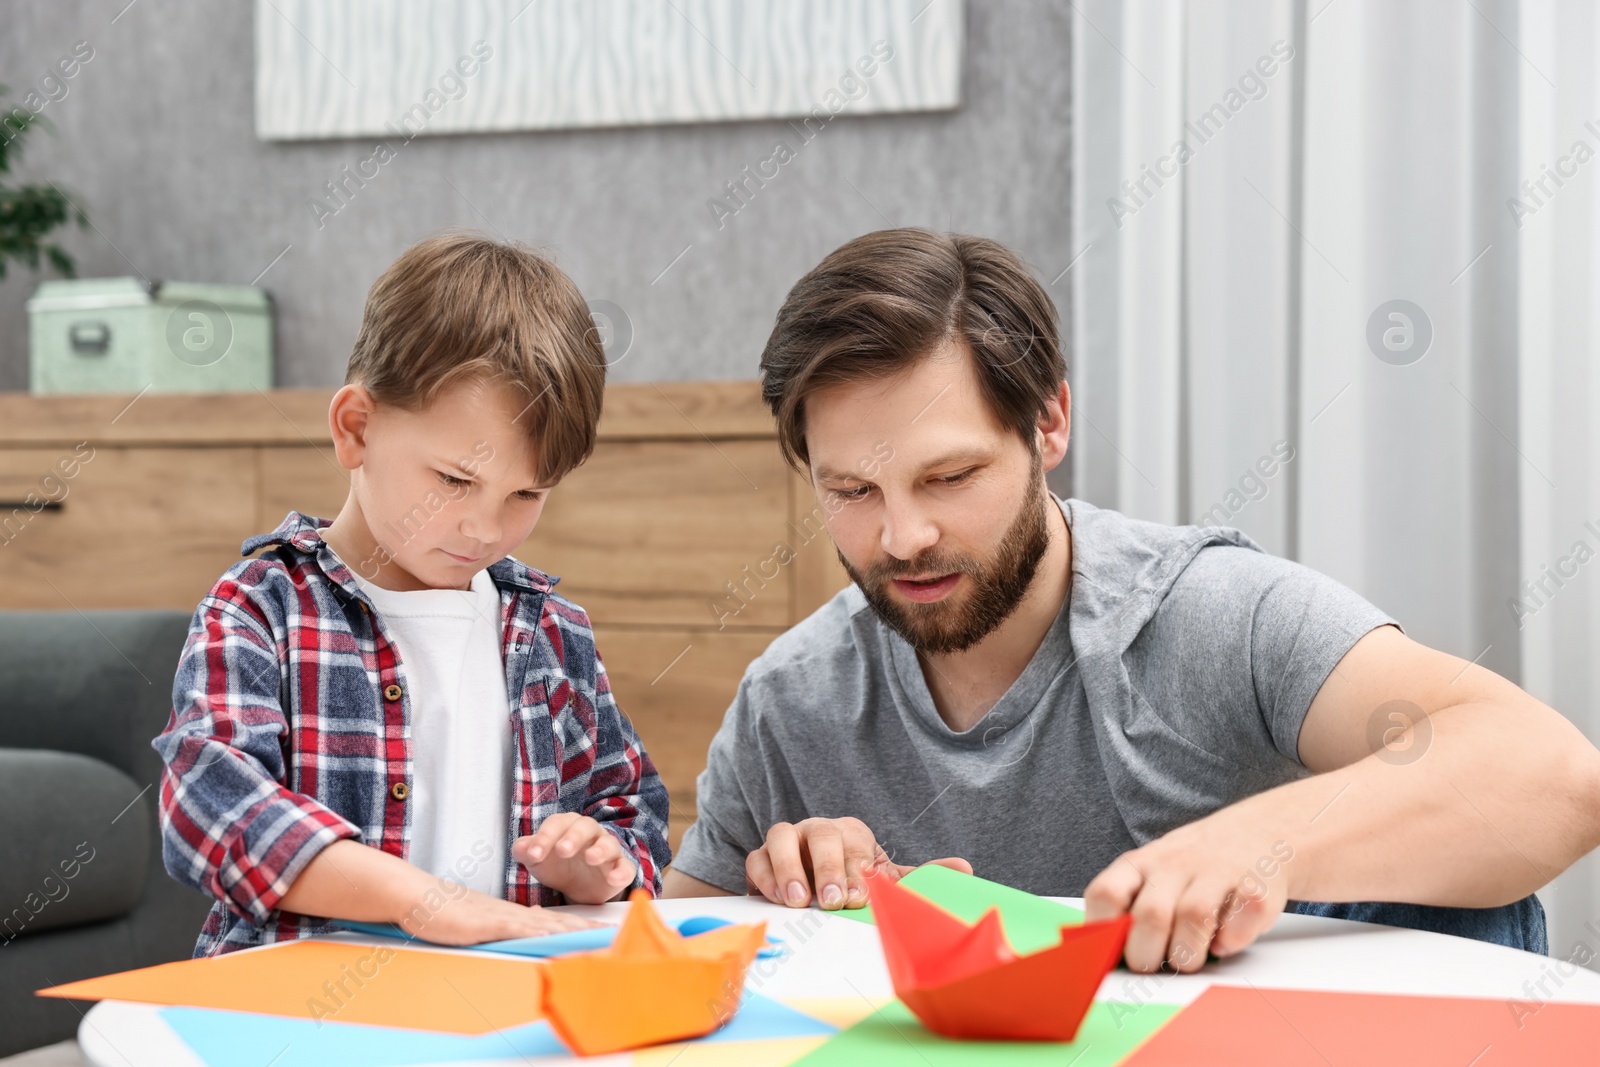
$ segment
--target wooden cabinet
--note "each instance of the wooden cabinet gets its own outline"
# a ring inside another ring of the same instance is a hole
[[[807,614],[848,581],[825,535],[815,535],[814,496],[783,462],[756,382],[617,384],[608,388],[596,453],[556,488],[534,533],[513,555],[563,579],[560,591],[589,610],[618,702],[634,722],[673,794],[673,846],[694,815],[694,786],[707,746],[747,664],[781,631]],[[190,613],[218,576],[239,557],[242,540],[275,527],[290,509],[331,518],[344,503],[349,479],[334,457],[326,422],[332,390],[279,390],[253,393],[46,396],[0,395],[0,609],[172,608]]]

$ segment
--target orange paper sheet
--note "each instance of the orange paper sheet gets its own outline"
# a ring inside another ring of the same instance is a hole
[[[1501,999],[1342,993],[1214,984],[1168,1022],[1128,1058],[1120,1067],[1414,1067],[1431,1064],[1479,1067],[1543,1067],[1596,1062],[1595,1042],[1600,1035],[1600,1006]]]
[[[451,953],[322,941],[309,941],[152,966],[41,989],[38,995],[85,1000],[109,999],[210,1008],[464,1034],[480,1034],[542,1018],[543,966],[535,960],[476,953]]]

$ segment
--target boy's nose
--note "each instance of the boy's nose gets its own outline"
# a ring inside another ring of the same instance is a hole
[[[481,556],[500,540],[501,534],[501,527],[498,520],[477,516],[464,519],[460,528],[461,535],[468,543],[477,547],[475,554]]]

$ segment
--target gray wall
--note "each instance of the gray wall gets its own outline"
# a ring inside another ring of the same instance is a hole
[[[749,378],[786,288],[830,250],[856,234],[890,225],[919,225],[991,235],[1015,247],[1048,282],[1069,260],[1069,5],[1031,0],[969,0],[962,108],[954,112],[837,118],[805,147],[784,121],[416,138],[320,230],[306,203],[335,172],[372,154],[371,140],[263,144],[253,134],[253,4],[240,0],[203,4],[162,1],[15,0],[6,5],[0,41],[0,80],[12,87],[12,102],[82,38],[96,53],[44,112],[57,131],[36,133],[22,163],[23,176],[53,179],[76,198],[97,228],[67,235],[82,276],[140,274],[163,279],[249,283],[288,245],[290,250],[260,279],[278,305],[278,385],[331,386],[341,381],[368,285],[406,246],[439,227],[464,225],[524,240],[551,251],[591,300],[607,299],[624,308],[635,327],[635,344],[611,372],[617,380]],[[0,286],[0,389],[27,389],[26,300],[40,279],[15,268]],[[769,155],[778,137],[798,148],[798,157],[719,231],[706,204],[739,169]],[[1065,315],[1066,280],[1051,288]],[[686,245],[684,258],[651,284]]]

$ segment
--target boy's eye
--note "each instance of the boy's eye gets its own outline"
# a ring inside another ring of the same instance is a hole
[[[833,490],[834,495],[845,500],[856,500],[864,498],[870,491],[872,486],[868,485],[864,485],[847,489],[837,489]]]
[[[470,480],[461,478],[442,471],[435,471],[444,484],[452,488],[471,484]],[[513,494],[522,500],[529,501],[541,500],[546,490],[520,490]]]

